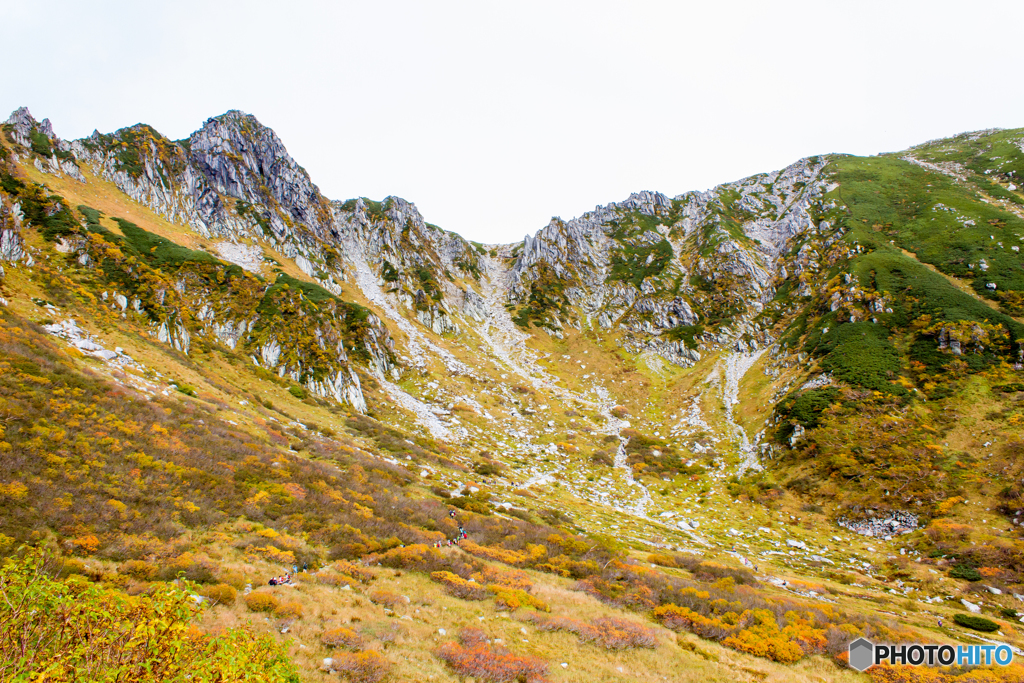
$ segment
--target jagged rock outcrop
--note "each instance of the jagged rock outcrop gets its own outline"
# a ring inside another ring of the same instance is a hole
[[[0,260],[12,262],[21,261],[25,256],[23,241],[20,234],[22,219],[20,209],[16,202],[12,203],[0,192]]]
[[[33,164],[39,171],[60,177],[66,175],[84,183],[85,179],[71,153],[71,145],[56,136],[48,118],[38,123],[26,107],[21,107],[13,112],[3,126],[4,131],[9,141],[22,148],[22,156],[33,156]]]
[[[573,318],[572,308],[602,328],[620,327],[644,338],[681,326],[691,326],[704,320],[757,314],[773,296],[781,259],[797,237],[830,230],[831,225],[816,219],[823,195],[832,188],[822,173],[827,160],[813,157],[773,173],[758,175],[705,192],[691,192],[671,199],[657,192],[637,192],[623,202],[606,205],[568,222],[555,218],[535,236],[525,238],[510,267],[510,302],[523,307],[520,320],[558,331],[561,321],[578,327],[583,321]],[[649,347],[667,358],[690,359],[689,348],[680,353],[678,343],[662,341]],[[638,338],[632,345],[647,348],[648,342]],[[536,309],[546,306],[551,315],[543,316]]]
[[[319,257],[319,242],[328,237],[332,226],[328,204],[303,168],[292,159],[275,133],[251,116],[235,110],[209,120],[185,141],[172,142],[143,123],[105,135],[98,133],[70,144],[72,152],[81,160],[93,164],[98,175],[112,182],[128,195],[172,221],[187,225],[208,237],[268,239],[278,243],[289,256]]]
[[[422,325],[440,335],[455,334],[460,329],[452,314],[464,311],[466,302],[480,297],[471,289],[481,274],[480,252],[465,239],[426,222],[414,204],[398,197],[388,197],[382,202],[374,202],[361,198],[332,204],[336,231],[348,259],[358,252],[359,260],[372,270],[379,286],[413,314]],[[482,306],[471,307],[479,317],[482,313]]]

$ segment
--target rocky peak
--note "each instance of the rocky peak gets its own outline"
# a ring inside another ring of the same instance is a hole
[[[645,191],[637,193],[632,193],[628,199],[617,205],[622,208],[628,210],[638,211],[646,215],[654,216],[671,210],[672,206],[671,200],[666,196],[659,192]]]
[[[189,138],[190,161],[218,194],[267,208],[265,215],[275,236],[282,239],[295,230],[308,230],[318,237],[323,237],[330,231],[330,212],[326,201],[303,168],[294,161],[276,134],[253,116],[234,110],[210,119]]]
[[[25,147],[31,147],[31,135],[39,126],[27,107],[20,107],[11,114],[4,124],[4,129],[10,139],[16,143]],[[47,118],[46,123],[50,133],[46,138],[52,138],[52,129]]]
[[[48,118],[38,121],[33,117],[27,107],[20,107],[13,112],[4,124],[5,130],[13,141],[25,147],[33,148],[33,134],[44,137],[49,143],[59,144],[60,140],[55,134],[51,123]]]

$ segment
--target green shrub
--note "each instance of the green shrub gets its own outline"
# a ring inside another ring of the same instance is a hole
[[[954,616],[954,622],[961,626],[975,630],[985,632],[994,632],[999,629],[999,625],[991,620],[982,617],[970,615],[965,613],[956,613]]]
[[[978,581],[983,577],[977,569],[968,565],[958,564],[949,571],[949,577],[971,581]]]

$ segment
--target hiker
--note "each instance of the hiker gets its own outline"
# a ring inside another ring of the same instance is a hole
[[[456,514],[454,509],[451,509],[449,513],[450,517],[453,519],[455,518]]]
[[[941,628],[943,627],[943,620],[941,616],[939,616],[938,619],[938,627]]]
[[[302,569],[303,572],[307,572],[308,564],[304,562]]]
[[[269,583],[270,586],[276,586],[277,584],[277,579],[275,578],[271,578],[268,583]]]

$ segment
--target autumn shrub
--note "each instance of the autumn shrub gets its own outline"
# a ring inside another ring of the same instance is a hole
[[[201,594],[207,598],[214,604],[218,604],[226,606],[230,606],[234,604],[237,597],[237,592],[234,587],[224,583],[203,588]]]
[[[322,634],[320,640],[325,646],[333,648],[342,647],[354,650],[360,649],[363,643],[363,638],[353,630],[347,627],[338,627],[326,631]]]
[[[544,601],[530,594],[523,590],[496,585],[487,586],[487,590],[494,594],[496,606],[500,609],[506,609],[511,611],[515,611],[521,607],[531,607],[544,612],[550,612],[550,606]]]
[[[0,624],[0,680],[35,681],[70,683],[81,681],[131,681],[135,683],[154,683],[189,679],[196,682],[257,680],[269,683],[299,683],[298,673],[283,648],[270,636],[257,636],[245,629],[229,629],[218,635],[203,635],[192,623],[201,610],[189,596],[196,586],[186,583],[183,590],[172,584],[156,584],[151,592],[132,597],[74,576],[59,581],[50,577],[51,561],[34,549],[21,557],[8,557],[0,570]]]
[[[299,619],[303,616],[304,610],[302,604],[297,601],[285,601],[278,604],[274,609],[274,615],[280,619],[289,620]]]
[[[528,556],[520,552],[503,548],[497,547],[482,546],[471,540],[467,539],[461,542],[460,547],[467,552],[473,555],[487,559],[513,565],[523,565],[528,561]]]
[[[533,583],[525,572],[512,569],[507,569],[491,566],[486,566],[480,571],[474,574],[471,578],[482,584],[490,584],[504,586],[530,592],[533,587]]]
[[[606,649],[615,650],[634,648],[655,648],[657,644],[657,631],[635,621],[614,617],[600,617],[589,623],[574,618],[558,616],[548,617],[538,614],[532,614],[529,619],[542,631],[566,631],[574,633],[584,642],[592,642]]]
[[[435,654],[443,661],[459,676],[469,676],[481,681],[493,683],[544,683],[547,670],[547,664],[537,657],[516,655],[502,647],[488,644],[478,629],[473,628],[464,630],[460,643],[451,642],[443,644]]]
[[[355,579],[362,583],[369,583],[376,577],[376,573],[369,569],[345,560],[338,560],[331,565],[332,569]]]
[[[358,581],[351,577],[343,574],[323,573],[318,573],[315,577],[316,582],[323,585],[338,587],[348,586],[349,588],[359,585]]]
[[[226,584],[238,590],[243,590],[247,582],[245,574],[243,572],[235,570],[221,570],[218,574],[217,578],[221,583]]]
[[[360,652],[336,654],[333,658],[333,668],[340,672],[346,678],[354,683],[377,683],[387,677],[391,668],[391,663],[384,657],[375,651],[368,650]]]
[[[118,568],[118,572],[140,581],[152,581],[156,576],[159,568],[154,564],[150,562],[139,560],[130,560],[121,564]]]
[[[630,648],[654,648],[657,644],[656,631],[635,621],[616,617],[600,617],[591,622],[594,634],[593,640],[606,649],[614,650]]]
[[[165,581],[169,581],[181,576],[190,581],[201,583],[212,583],[215,579],[215,565],[207,559],[197,557],[188,551],[168,561],[157,571],[157,578]]]
[[[248,609],[255,612],[273,612],[279,607],[280,602],[277,597],[268,592],[262,591],[254,591],[245,596],[244,600]]]
[[[405,602],[404,598],[400,595],[394,592],[386,590],[376,590],[369,593],[368,597],[374,604],[378,604],[392,609],[396,606]]]
[[[491,595],[487,588],[474,581],[469,581],[447,571],[440,571],[429,574],[432,580],[439,583],[443,586],[446,593],[455,597],[467,600],[485,600]]]

